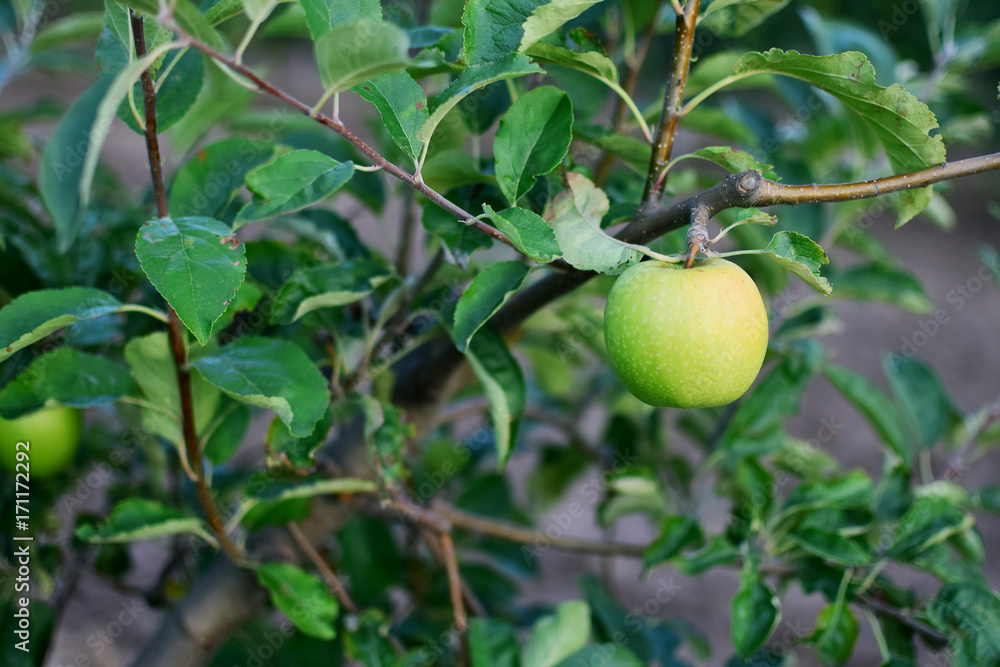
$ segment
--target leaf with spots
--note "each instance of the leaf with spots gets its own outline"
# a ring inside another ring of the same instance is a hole
[[[300,438],[312,434],[316,424],[326,413],[329,402],[329,387],[324,377],[302,349],[291,341],[257,337],[251,337],[234,342],[221,349],[217,353],[196,358],[191,363],[207,381],[238,401],[272,410],[288,425],[291,435]]]
[[[215,322],[222,316],[244,279],[246,268],[244,248],[224,223],[206,217],[173,218],[151,219],[140,228],[136,243],[136,255],[146,276],[203,346],[208,343]]]

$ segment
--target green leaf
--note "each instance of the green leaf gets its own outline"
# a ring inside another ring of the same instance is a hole
[[[960,419],[958,412],[937,375],[928,366],[913,358],[891,354],[883,355],[883,370],[920,444],[925,448],[932,448],[945,434],[953,422]]]
[[[318,151],[302,149],[282,154],[273,160],[250,171],[246,177],[246,186],[254,195],[254,199],[240,210],[233,224],[234,230],[248,223],[284,215],[311,205],[325,199],[346,184],[353,177],[354,167],[352,162],[339,162]]]
[[[31,364],[0,391],[0,416],[10,419],[32,412],[46,405],[63,405],[80,408],[109,403],[131,394],[136,390],[128,369],[107,358],[83,353],[71,348],[64,347],[34,359]]]
[[[531,211],[516,207],[495,211],[487,204],[483,204],[484,211],[498,229],[506,235],[516,248],[535,261],[541,263],[548,263],[560,257],[562,253],[551,228],[542,217]]]
[[[613,523],[620,517],[635,513],[647,514],[655,522],[663,519],[668,505],[661,482],[651,473],[643,474],[625,474],[608,481],[604,499],[598,508],[598,517],[601,525],[607,526]]]
[[[90,320],[116,311],[123,305],[116,298],[101,290],[85,287],[72,287],[61,289],[38,290],[20,295],[0,311],[0,362],[16,352],[60,329],[76,322]]]
[[[311,434],[302,438],[292,436],[286,424],[279,418],[273,419],[265,436],[265,450],[268,469],[273,470],[287,469],[297,475],[305,475],[315,470],[316,466],[315,453],[326,441],[333,423],[333,414],[328,410]]]
[[[224,313],[243,281],[246,272],[245,249],[225,225],[213,219],[193,217],[176,219],[166,218],[150,220],[140,228],[136,242],[136,255],[146,276],[202,345],[207,344],[212,332],[213,325]]]
[[[786,498],[783,508],[783,514],[787,515],[793,513],[822,508],[833,509],[846,509],[870,505],[873,494],[872,480],[863,471],[854,471],[828,481],[803,484],[795,488]]]
[[[513,205],[534,186],[537,177],[548,173],[557,168],[567,154],[572,138],[573,112],[569,96],[555,87],[545,86],[528,92],[518,98],[502,118],[495,137],[494,146],[498,184],[502,192]]]
[[[132,337],[125,345],[124,356],[134,380],[147,400],[161,409],[155,410],[144,407],[142,411],[142,426],[146,431],[161,436],[179,447],[183,447],[183,440],[178,419],[181,411],[176,371],[169,341],[166,333],[161,331],[143,336]],[[219,391],[198,375],[194,373],[191,378],[191,388],[196,434],[201,436],[212,420],[221,398]]]
[[[172,218],[200,216],[219,219],[235,195],[243,186],[246,175],[254,168],[271,159],[274,153],[274,145],[245,137],[232,136],[214,143],[202,149],[178,171],[170,191],[169,200],[169,211]]]
[[[469,256],[478,249],[492,246],[491,238],[457,219],[450,213],[432,204],[424,205],[422,223],[426,231],[440,239],[452,263],[465,267]]]
[[[605,82],[617,84],[619,77],[618,71],[613,61],[606,56],[596,51],[577,52],[555,45],[541,42],[532,45],[524,52],[533,59],[573,69]]]
[[[439,94],[435,98],[431,104],[431,114],[418,133],[417,138],[426,144],[447,113],[465,97],[494,82],[542,72],[541,68],[534,64],[523,54],[509,54],[495,62],[469,66]]]
[[[86,155],[91,151],[99,151],[104,138],[102,134],[92,135],[92,128],[101,103],[114,81],[114,77],[102,77],[83,93],[61,119],[55,131],[45,146],[39,168],[39,188],[44,202],[50,214],[56,234],[56,247],[58,252],[64,253],[76,239],[78,223],[86,207],[89,196],[89,184],[85,195],[82,187]]]
[[[598,664],[604,667],[642,667],[643,663],[628,649],[613,643],[604,643],[583,648],[557,663],[557,667],[589,667]]]
[[[769,256],[772,260],[800,277],[809,286],[822,293],[828,295],[832,292],[832,288],[827,279],[821,276],[819,270],[821,266],[827,264],[829,260],[821,247],[805,235],[789,231],[783,231],[775,234],[766,248],[761,251],[740,251],[749,254],[761,254]]]
[[[734,647],[738,655],[746,660],[765,643],[780,621],[779,599],[759,574],[757,562],[749,558],[741,573],[739,589],[732,603],[732,623],[731,630]]]
[[[594,185],[586,176],[569,171],[566,175],[567,187],[553,199],[545,213],[545,219],[552,228],[565,260],[576,268],[610,274],[619,274],[642,257],[639,251],[623,246],[621,242],[609,236],[600,226],[601,220],[609,209],[609,202],[605,193]]]
[[[520,288],[529,272],[529,267],[517,261],[506,261],[488,264],[475,278],[459,299],[455,309],[454,339],[459,350],[465,352],[473,336],[488,319],[499,310],[513,292]]]
[[[520,667],[519,655],[520,648],[514,628],[507,624],[493,619],[475,618],[469,623],[469,642],[472,667]]]
[[[292,435],[302,437],[309,435],[326,411],[329,403],[329,388],[326,380],[302,349],[291,341],[251,337],[234,342],[215,353],[192,360],[191,365],[198,370],[205,379],[238,401],[272,410],[287,424]]]
[[[412,159],[418,159],[424,144],[418,137],[418,133],[429,117],[426,96],[418,83],[406,72],[394,72],[377,76],[367,81],[354,86],[353,91],[375,106],[382,120],[384,126],[399,148]]]
[[[872,561],[872,553],[859,540],[836,533],[828,532],[816,528],[802,527],[788,536],[791,541],[811,554],[832,562],[849,567],[857,567],[868,564]]]
[[[509,351],[502,337],[488,326],[479,330],[465,351],[466,358],[475,374],[482,384],[490,402],[490,414],[495,434],[498,460],[501,466],[505,464],[515,443],[526,400],[524,379],[520,367]]]
[[[546,36],[554,32],[567,22],[575,18],[594,5],[598,4],[602,0],[550,0],[546,2],[539,2],[521,26],[523,33],[518,49],[521,53]]]
[[[740,36],[745,34],[768,18],[772,14],[778,11],[788,4],[789,0],[713,0],[703,12],[699,18],[700,25],[721,37],[726,36]]]
[[[874,68],[863,53],[850,52],[826,56],[802,55],[795,51],[772,49],[765,53],[748,53],[741,58],[734,70],[735,75],[742,77],[757,73],[774,73],[798,78],[814,85],[837,97],[841,102],[861,116],[881,141],[895,173],[905,173],[928,168],[946,162],[945,147],[940,136],[930,136],[929,132],[938,126],[934,115],[927,106],[897,84],[886,88],[876,85]],[[897,228],[929,205],[931,198],[931,187],[902,192]]]
[[[362,493],[374,493],[377,489],[375,483],[369,480],[350,478],[337,478],[335,479],[323,479],[290,485],[284,484],[273,484],[269,486],[265,493],[255,495],[248,498],[242,503],[241,510],[245,513],[253,508],[268,504],[275,504],[298,499],[308,499],[320,496],[347,495]]]
[[[955,497],[957,491],[962,495],[965,491],[947,482],[939,482],[929,487],[924,487],[909,509],[900,521],[892,542],[886,553],[886,557],[906,563],[911,563],[928,550],[953,536],[963,532],[975,524],[974,518],[962,510]]]
[[[834,604],[828,605],[822,610],[817,618],[815,627],[812,634],[818,655],[825,665],[842,665],[848,661],[852,653],[857,639],[858,629],[857,622],[851,610],[841,601]]]
[[[204,448],[204,454],[206,458],[216,465],[226,462],[231,458],[242,442],[250,425],[251,415],[249,408],[245,404],[232,402],[230,409],[222,411],[223,418],[207,437]]]
[[[841,298],[884,302],[914,313],[928,313],[934,311],[934,305],[927,296],[922,285],[912,273],[880,263],[852,267],[844,271],[833,273],[830,277],[837,288],[836,297]]]
[[[889,398],[862,376],[844,367],[830,364],[824,367],[823,374],[835,389],[865,417],[881,441],[887,445],[900,459],[909,468],[913,459],[913,450],[905,429],[901,414]]]
[[[271,317],[272,322],[289,324],[317,309],[341,306],[361,300],[392,276],[390,272],[379,263],[369,260],[359,260],[333,264],[326,264],[298,271],[283,285],[276,298]]]
[[[704,535],[701,527],[696,518],[688,516],[670,516],[665,519],[659,535],[649,546],[644,556],[643,569],[647,570],[659,564],[672,560],[688,548],[704,542]]]
[[[102,32],[104,19],[104,13],[99,11],[91,12],[80,11],[51,21],[42,27],[30,42],[30,51],[33,56],[47,51],[64,48],[68,45],[83,42],[94,42]]]
[[[523,667],[552,667],[587,644],[591,633],[590,609],[584,601],[569,601],[558,605],[554,615],[543,617],[535,625],[524,651],[521,663]]]
[[[761,171],[765,178],[773,179],[777,177],[771,165],[764,164],[760,162],[750,154],[727,146],[710,146],[673,158],[670,162],[675,162],[688,158],[700,158],[714,163],[733,173],[739,173],[754,170]]]
[[[332,640],[336,634],[333,623],[339,613],[339,606],[336,599],[331,596],[324,583],[315,576],[289,563],[260,563],[254,566],[258,580],[269,592],[274,605],[284,613],[295,626],[305,634],[325,640]]]
[[[77,529],[76,534],[82,540],[93,543],[124,543],[148,540],[180,533],[194,533],[212,544],[215,540],[207,534],[201,520],[164,505],[160,502],[142,498],[129,498],[118,503],[112,510],[106,521],[97,528],[84,524]]]
[[[651,147],[649,143],[629,135],[617,134],[612,130],[601,126],[579,123],[574,124],[574,138],[588,143],[603,151],[609,152],[617,157],[638,173],[645,175],[648,169],[651,157]]]
[[[973,583],[951,583],[942,587],[927,609],[927,615],[932,625],[952,638],[950,646],[958,665],[990,665],[1000,663],[1000,599],[994,592]]]
[[[408,50],[409,39],[406,33],[395,24],[363,20],[355,24],[335,26],[317,40],[315,48],[320,77],[327,94],[341,92],[382,74],[403,71],[409,64]]]
[[[253,22],[260,23],[264,21],[270,14],[279,0],[243,0],[243,4],[246,16]]]
[[[309,30],[314,42],[318,41],[332,26],[356,24],[361,21],[382,21],[382,9],[378,0],[299,0],[304,12]]]
[[[681,574],[690,577],[695,577],[712,568],[723,565],[730,565],[736,562],[739,556],[738,550],[732,545],[730,541],[721,536],[713,536],[705,547],[698,551],[681,555],[675,560],[673,564]]]

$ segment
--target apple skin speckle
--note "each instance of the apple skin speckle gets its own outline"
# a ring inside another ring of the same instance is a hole
[[[687,408],[725,405],[742,396],[754,381],[762,365],[768,342],[768,321],[765,307],[755,283],[739,266],[722,259],[711,259],[684,270],[681,265],[657,261],[647,261],[632,266],[617,279],[609,294],[605,311],[605,338],[612,365],[628,390],[642,401],[653,406]]]

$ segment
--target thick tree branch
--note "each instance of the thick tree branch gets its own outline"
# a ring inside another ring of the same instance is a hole
[[[167,330],[179,388],[183,436],[187,459],[200,502],[205,512],[207,521],[220,546],[232,560],[239,562],[243,556],[227,534],[204,477],[200,444],[196,433],[190,373],[181,322],[173,308],[167,305]],[[156,110],[156,92],[149,69],[143,71],[140,77],[143,93],[145,120],[145,135],[150,172],[158,216],[164,218],[169,216],[157,131]],[[129,10],[137,57],[141,58],[147,54],[142,17]]]
[[[681,106],[690,67],[696,22],[701,0],[687,0],[682,13],[677,13],[671,78],[665,98],[660,121],[656,133],[642,203],[643,208],[658,206],[659,200],[663,193],[665,185],[664,171],[670,158],[679,123]]]

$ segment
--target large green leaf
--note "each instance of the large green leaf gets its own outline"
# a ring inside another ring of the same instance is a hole
[[[534,59],[576,70],[607,83],[617,84],[619,77],[618,71],[613,61],[603,54],[596,51],[587,51],[583,52],[573,51],[557,45],[540,42],[533,45],[524,52]]]
[[[122,307],[122,303],[105,291],[80,286],[60,289],[38,290],[20,295],[0,311],[0,362],[19,350],[72,323],[96,318],[116,311]]]
[[[205,379],[235,399],[248,404],[271,409],[287,424],[292,435],[302,437],[309,435],[326,411],[329,403],[329,387],[323,376],[301,348],[291,341],[252,337],[234,342],[215,353],[192,360],[191,365],[198,370]]]
[[[354,86],[353,90],[366,100],[374,105],[382,120],[384,126],[399,148],[411,158],[418,159],[424,144],[418,137],[419,130],[427,121],[429,114],[426,96],[418,83],[407,72],[393,72],[380,75]]]
[[[761,577],[757,564],[753,559],[748,559],[741,574],[739,589],[732,603],[732,622],[731,631],[734,647],[738,655],[747,660],[759,648],[763,645],[774,630],[780,620],[780,610],[778,597]]]
[[[483,204],[484,211],[498,229],[506,235],[516,248],[535,261],[541,263],[547,263],[559,258],[562,254],[552,229],[540,215],[526,209],[514,207],[495,212],[488,204]]]
[[[567,154],[572,137],[573,112],[569,96],[556,88],[548,86],[535,89],[519,97],[502,118],[494,142],[497,178],[500,189],[513,205],[534,186],[536,177],[549,173],[559,165]]]
[[[906,415],[921,445],[925,448],[932,448],[945,434],[952,423],[960,419],[958,412],[948,395],[942,383],[933,370],[918,360],[904,356],[888,354],[883,356],[883,370]]]
[[[702,13],[698,20],[701,26],[720,36],[741,36],[764,21],[772,14],[781,9],[788,4],[789,0],[713,0]]]
[[[529,267],[518,261],[506,261],[490,264],[479,273],[459,299],[455,311],[454,337],[459,350],[464,352],[473,336],[486,321],[500,308],[510,295],[522,285],[529,272]]]
[[[341,92],[379,75],[404,70],[409,64],[408,51],[409,39],[406,33],[394,24],[365,20],[354,24],[334,26],[316,42],[316,56],[321,80],[327,93]]]
[[[233,224],[234,230],[248,223],[267,219],[290,213],[309,206],[326,198],[344,186],[353,177],[354,167],[352,162],[340,162],[318,151],[301,149],[283,154],[273,160],[250,171],[246,177],[246,186],[254,195],[254,199],[240,210]]]
[[[892,535],[893,540],[886,552],[886,557],[906,563],[912,563],[930,549],[950,538],[966,531],[975,524],[974,518],[960,507],[965,501],[956,498],[967,494],[963,490],[946,482],[939,482],[934,485],[921,489],[922,494],[917,497],[900,521],[898,527]]]
[[[565,260],[578,269],[613,274],[620,273],[641,258],[641,252],[625,246],[602,230],[600,222],[610,207],[607,195],[585,176],[574,172],[567,172],[566,177],[567,187],[553,199],[545,213],[546,220],[552,228]]]
[[[849,52],[826,56],[803,55],[795,51],[772,49],[767,53],[746,53],[735,66],[734,75],[742,77],[763,73],[781,74],[804,80],[830,93],[863,118],[883,144],[892,167],[898,174],[932,167],[946,161],[945,148],[940,135],[931,136],[929,132],[938,126],[935,116],[926,105],[897,84],[887,88],[876,85],[874,68],[863,53]],[[931,201],[931,187],[902,192],[897,226],[903,224],[926,207]]]
[[[859,567],[870,563],[873,555],[858,539],[831,532],[827,532],[816,528],[802,527],[789,535],[789,539],[809,553],[832,562],[849,567]]]
[[[356,24],[361,21],[382,21],[382,9],[378,0],[299,0],[304,12],[308,28],[314,42],[319,40],[333,26]]]
[[[669,561],[681,554],[685,549],[703,543],[704,535],[697,518],[688,516],[669,516],[665,520],[658,536],[650,545],[645,553],[643,567],[647,570],[661,563]]]
[[[935,627],[952,638],[950,645],[958,665],[994,665],[1000,663],[1000,598],[992,591],[973,583],[951,583],[942,587],[927,609],[928,618]]]
[[[426,144],[446,114],[468,95],[494,82],[542,72],[541,68],[531,62],[526,55],[509,54],[495,62],[469,66],[431,102],[431,114],[418,133],[417,138]]]
[[[112,510],[106,521],[96,528],[86,524],[79,527],[76,532],[77,536],[84,541],[95,543],[124,543],[147,540],[182,533],[192,533],[201,537],[212,544],[215,540],[207,534],[201,520],[164,505],[160,502],[143,498],[129,498],[118,503]]]
[[[883,393],[862,376],[844,367],[830,364],[824,367],[823,373],[832,386],[866,418],[881,441],[885,443],[900,459],[908,468],[911,464],[913,459],[913,449],[907,435],[902,417],[897,408]]]
[[[316,576],[288,563],[260,563],[254,567],[258,580],[269,592],[273,603],[279,609],[305,634],[325,640],[334,639],[336,632],[333,623],[339,611],[338,601],[331,596],[325,585]]]
[[[360,260],[333,264],[325,264],[296,272],[281,289],[276,297],[271,317],[273,322],[288,324],[317,309],[341,306],[361,300],[389,278],[391,274],[383,265],[370,260]]]
[[[834,604],[828,605],[819,613],[812,636],[817,652],[824,663],[830,665],[839,665],[846,664],[852,653],[857,639],[858,629],[857,622],[850,608],[842,600]]]
[[[236,192],[242,189],[246,175],[254,168],[271,159],[274,152],[274,145],[245,137],[232,136],[219,141],[202,149],[178,171],[170,191],[169,202],[169,213],[173,218],[199,216],[219,219]]]
[[[11,419],[33,411],[46,405],[56,404],[82,408],[111,402],[134,392],[135,388],[128,369],[113,361],[104,357],[82,353],[74,349],[64,347],[37,358],[23,371],[0,391],[0,416]]]
[[[136,254],[146,276],[202,345],[207,344],[214,324],[224,313],[243,281],[246,272],[245,249],[225,224],[207,217],[151,219],[140,228],[136,242]]]
[[[494,429],[498,460],[502,466],[506,463],[516,439],[526,400],[524,379],[519,365],[509,351],[502,337],[488,326],[478,331],[465,351],[466,358],[477,377],[481,382],[490,401],[490,413]]]
[[[553,667],[588,643],[591,631],[590,609],[584,601],[569,601],[559,605],[553,615],[542,618],[535,624],[528,642],[524,650],[521,663],[523,667]]]

